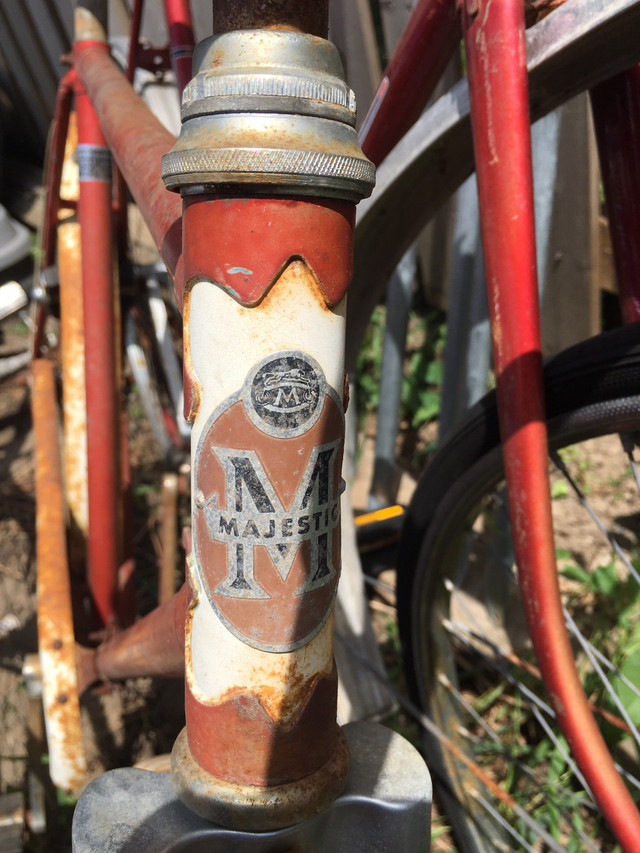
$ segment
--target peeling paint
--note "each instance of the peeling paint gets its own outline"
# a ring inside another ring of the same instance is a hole
[[[43,700],[50,761],[50,772],[53,783],[68,791],[76,791],[85,783],[86,765],[81,729],[69,571],[67,561],[65,515],[56,424],[57,420],[54,367],[52,361],[36,360],[33,366],[33,390],[32,401],[36,454],[36,492],[37,512],[36,535],[38,641],[42,674]]]

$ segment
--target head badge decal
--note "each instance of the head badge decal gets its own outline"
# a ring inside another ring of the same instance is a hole
[[[251,646],[268,651],[290,651],[307,643],[325,623],[335,594],[339,572],[340,542],[339,532],[343,418],[339,397],[328,385],[320,365],[306,353],[286,351],[265,358],[249,372],[241,390],[223,403],[211,416],[199,442],[195,459],[194,547],[198,572],[211,604],[230,631]]]

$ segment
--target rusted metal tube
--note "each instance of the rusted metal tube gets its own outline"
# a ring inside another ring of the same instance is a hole
[[[60,184],[65,153],[65,144],[76,75],[73,69],[62,78],[57,91],[54,118],[47,151],[47,176],[45,206],[41,240],[42,257],[39,262],[40,268],[46,268],[54,263],[56,244],[56,230],[60,205]],[[34,321],[34,332],[31,343],[32,357],[39,357],[42,348],[47,311],[43,293],[41,299],[35,302]],[[38,285],[37,270],[34,283]]]
[[[79,565],[84,559],[86,538],[88,534],[87,435],[84,329],[83,312],[80,226],[77,221],[62,223],[58,228],[58,266],[60,281],[61,351],[62,375],[65,494],[69,510],[71,562]]]
[[[75,46],[75,68],[94,106],[100,124],[118,165],[135,200],[139,207],[170,274],[174,277],[178,303],[181,307],[183,286],[181,252],[181,237],[182,229],[180,200],[166,190],[160,176],[161,156],[173,146],[175,139],[151,113],[109,56],[106,45],[89,43]]]
[[[344,411],[344,339],[346,296],[351,270],[355,201],[372,190],[373,170],[356,143],[353,93],[345,86],[336,50],[320,39],[292,32],[228,32],[197,48],[198,76],[185,92],[181,139],[162,162],[166,182],[184,194],[185,364],[191,390],[193,545],[187,561],[191,597],[186,624],[186,727],[173,750],[172,775],[177,794],[196,812],[223,825],[257,831],[290,825],[327,807],[344,785],[348,764],[346,741],[336,721],[337,678],[333,656],[334,600],[340,568],[340,504]],[[297,116],[286,114],[294,100]]]
[[[640,815],[625,784],[617,772],[608,747],[595,722],[581,684],[564,619],[556,566],[550,496],[537,288],[527,79],[523,4],[519,1],[466,0],[463,4],[463,25],[468,66],[475,156],[482,215],[482,230],[502,441],[516,560],[529,626],[538,662],[560,725],[596,799],[625,851],[640,851]]]
[[[324,38],[328,36],[329,4],[328,0],[272,0],[249,0],[239,3],[234,0],[212,0],[214,31],[221,34],[235,30],[268,28],[292,30],[310,34]]]
[[[174,779],[181,797],[195,810],[228,825],[264,829],[295,822],[327,806],[341,790],[348,764],[343,737],[336,723],[337,676],[333,660],[333,604],[340,566],[339,501],[342,451],[344,295],[333,304],[326,301],[307,260],[293,260],[279,276],[277,266],[268,273],[261,261],[261,242],[237,256],[265,287],[263,299],[250,310],[206,278],[191,277],[185,309],[192,379],[201,387],[193,434],[194,547],[187,561],[193,597],[187,620],[187,736],[175,746]],[[204,222],[236,223],[236,248],[246,244],[253,220],[275,223],[271,240],[283,247],[289,238],[280,216],[268,214],[280,207],[323,230],[337,269],[347,266],[345,247],[322,222],[328,208],[309,201],[233,201],[192,202],[184,211],[188,234],[205,233]],[[218,337],[220,347],[230,336],[236,344],[212,363],[209,349]],[[337,201],[327,217],[332,224],[351,220],[340,207],[354,207]],[[184,255],[189,271],[201,270],[204,259],[193,241],[196,256]],[[305,398],[298,414],[286,413],[298,394]],[[204,778],[210,795],[202,798],[193,783]],[[301,242],[284,253],[308,256]],[[270,396],[281,415],[269,416]],[[234,212],[245,208],[244,226]],[[241,805],[244,798],[253,803],[248,813]]]
[[[37,605],[38,641],[42,675],[43,699],[48,742],[50,774],[54,783],[66,790],[77,790],[84,783],[86,768],[81,729],[69,571],[67,561],[65,512],[57,427],[58,417],[53,363],[38,359],[33,362],[32,410],[35,436]]]
[[[185,618],[189,593],[187,583],[168,601],[138,621],[135,625],[110,639],[96,650],[92,667],[93,677],[89,676],[89,666],[84,676],[87,682],[100,678],[110,681],[117,681],[132,677],[180,677],[184,675],[184,652]]]
[[[68,217],[58,225],[58,270],[60,285],[60,334],[62,381],[64,479],[66,503],[69,511],[69,566],[84,566],[88,529],[85,364],[80,225],[76,217]],[[79,193],[78,169],[75,157],[77,142],[77,123],[75,113],[71,113],[69,122],[60,190],[61,197],[77,202]]]
[[[78,153],[80,187],[79,214],[81,233],[84,335],[90,346],[85,354],[87,425],[89,530],[87,546],[89,584],[101,628],[115,623],[117,579],[120,551],[118,540],[119,522],[120,462],[116,364],[112,208],[111,157],[87,93],[78,85],[76,93],[76,105],[78,117]]]

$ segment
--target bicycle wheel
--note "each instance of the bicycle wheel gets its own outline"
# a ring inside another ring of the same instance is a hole
[[[190,429],[182,414],[183,405],[182,366],[177,347],[181,347],[181,330],[176,321],[177,309],[152,289],[138,298],[126,315],[125,324],[125,349],[132,376],[135,381],[142,406],[158,446],[168,463],[173,466],[182,461],[189,445]]]
[[[602,821],[557,726],[544,693],[528,638],[512,559],[502,484],[504,480],[494,395],[481,401],[424,472],[408,513],[398,561],[398,608],[407,677],[415,698],[454,747],[445,749],[443,736],[425,735],[426,756],[462,851],[493,851],[497,849],[614,849],[614,841]],[[639,790],[640,700],[636,670],[640,660],[640,584],[636,567],[639,551],[637,535],[619,532],[604,539],[604,548],[588,562],[559,548],[565,609],[583,683],[604,733],[636,796]],[[544,372],[550,446],[560,469],[575,467],[576,454],[588,461],[594,445],[583,445],[584,450],[562,450],[604,436],[625,435],[625,449],[631,453],[640,424],[640,347],[637,324],[599,336],[569,349],[549,362]],[[556,509],[573,492],[580,507],[589,507],[589,498],[579,486],[579,475],[571,475],[567,485],[556,486]],[[605,451],[607,477],[614,471],[609,437]]]

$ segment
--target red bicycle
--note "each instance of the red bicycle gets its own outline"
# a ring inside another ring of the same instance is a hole
[[[45,266],[53,264],[60,208],[77,209],[83,269],[72,274],[83,293],[87,430],[87,460],[71,467],[88,471],[87,578],[92,612],[84,633],[100,632],[102,643],[76,660],[65,545],[64,500],[53,432],[55,401],[52,363],[37,357],[34,367],[34,413],[38,458],[38,562],[40,647],[51,754],[75,732],[74,758],[80,754],[78,691],[94,680],[181,673],[186,663],[187,727],[174,748],[172,777],[180,799],[202,818],[229,827],[247,844],[305,843],[281,829],[330,808],[349,780],[347,743],[335,721],[336,675],[332,653],[333,605],[340,564],[340,505],[345,363],[351,365],[364,325],[395,264],[440,202],[469,174],[476,156],[497,394],[471,413],[428,468],[410,507],[397,566],[400,625],[412,689],[426,714],[426,755],[464,850],[531,849],[539,837],[549,849],[592,847],[600,810],[625,850],[640,849],[640,820],[631,790],[637,782],[627,760],[621,776],[593,713],[637,743],[637,687],[620,660],[596,637],[590,644],[559,589],[551,508],[547,452],[586,438],[620,431],[632,457],[638,419],[636,326],[586,342],[542,369],[537,293],[529,122],[590,86],[625,323],[638,320],[638,67],[637,27],[640,7],[632,1],[528,4],[527,13],[538,21],[525,37],[525,7],[515,0],[461,3],[420,0],[384,77],[357,144],[353,98],[327,37],[328,4],[213,2],[215,37],[199,46],[182,104],[183,129],[177,143],[145,109],[111,58],[97,10],[78,7],[72,69],[62,81],[49,158]],[[187,561],[188,582],[172,600],[124,631],[131,565],[121,507],[126,475],[119,435],[117,305],[113,287],[113,245],[117,246],[122,289],[133,279],[126,261],[126,195],[121,181],[110,182],[111,153],[162,254],[184,317],[185,403],[192,430],[192,545]],[[488,511],[503,512],[504,477],[519,579],[515,580],[509,546],[499,598],[506,612],[521,594],[536,658],[503,649],[461,608],[468,579],[486,565],[484,540],[505,529]],[[465,686],[465,669],[488,661],[522,720],[511,744],[498,736],[497,759],[483,760],[496,733]],[[546,793],[556,804],[550,823],[539,820],[537,799],[554,762],[528,753],[547,731],[577,782],[554,778]],[[63,202],[58,191],[72,99],[78,114],[79,200]],[[467,79],[420,117],[463,31]],[[165,3],[180,82],[192,39],[187,4]],[[356,235],[352,321],[344,320],[357,202],[373,189],[373,163],[381,165],[377,195],[364,203]],[[78,807],[76,850],[90,849],[102,830],[91,822],[93,786]],[[632,554],[610,575],[636,607],[637,573]],[[603,673],[599,688],[578,669],[566,622],[595,672]],[[318,845],[348,845],[326,821],[309,830]],[[387,808],[385,816],[398,849],[417,849],[414,834],[402,834]],[[135,3],[129,72],[140,58],[136,35],[142,4]],[[85,769],[65,760],[64,787],[76,787]],[[206,824],[183,825],[195,850]],[[129,834],[129,845],[151,821],[152,806]],[[158,68],[167,56],[151,52],[144,61]],[[77,359],[72,354],[62,376],[65,387]],[[367,736],[350,742],[353,761]],[[117,796],[105,781],[99,797]],[[598,586],[590,573],[574,578]]]

